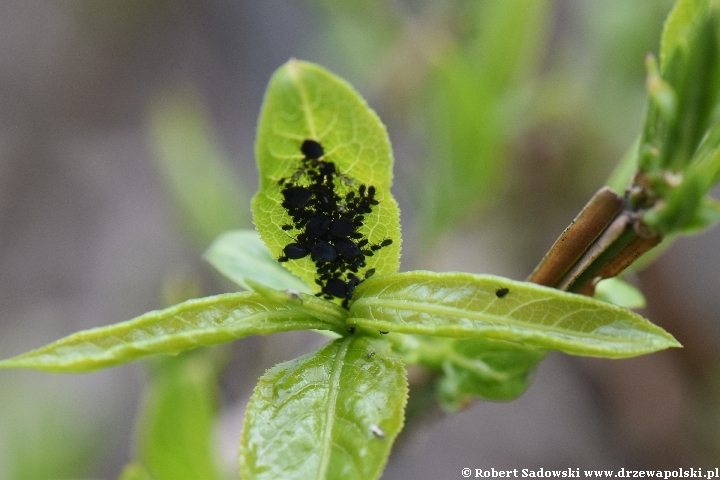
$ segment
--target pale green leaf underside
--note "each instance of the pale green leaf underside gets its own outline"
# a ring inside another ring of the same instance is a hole
[[[380,476],[395,438],[402,428],[408,389],[405,370],[400,360],[388,355],[387,343],[359,336],[335,340],[314,352],[272,368],[260,379],[247,410],[240,450],[240,474],[242,478],[298,480],[314,479],[370,480]]]
[[[375,268],[377,273],[393,273],[399,269],[400,240],[399,209],[391,193],[393,158],[387,132],[377,116],[350,85],[317,65],[291,60],[274,74],[268,87],[259,121],[256,155],[260,176],[260,188],[253,200],[254,224],[274,258],[281,257],[284,246],[294,242],[290,232],[282,231],[281,226],[293,223],[281,204],[283,200],[279,179],[293,177],[301,166],[303,157],[300,148],[305,138],[320,141],[325,151],[324,160],[333,162],[340,173],[352,181],[355,189],[360,185],[375,186],[379,203],[365,219],[360,232],[366,235],[371,243],[379,243],[388,237],[394,242],[366,259],[369,268]],[[310,257],[282,264],[310,285],[315,286],[316,268]],[[336,179],[336,185],[341,196],[349,187],[343,181]]]
[[[362,283],[355,292],[356,300],[351,306],[348,322],[373,330],[455,337],[464,337],[474,335],[519,342],[539,348],[559,350],[571,354],[615,358],[630,357],[680,345],[670,334],[631,311],[590,298],[528,283],[487,275],[476,275],[461,273],[438,273],[417,271],[371,278]],[[495,292],[503,287],[510,290],[500,299]]]
[[[300,292],[311,293],[310,287],[304,282],[284,268],[271,254],[255,230],[233,230],[220,235],[205,252],[204,257],[220,272],[228,278],[247,290],[252,289],[246,281],[248,279],[279,290],[291,289]]]
[[[0,368],[25,368],[64,373],[80,373],[123,364],[151,354],[162,353],[174,354],[193,348],[223,343],[251,335],[262,335],[285,331],[308,329],[329,329],[328,325],[289,305],[271,301],[255,292],[241,292],[190,300],[163,310],[149,312],[129,321],[76,333],[43,347],[0,362]]]

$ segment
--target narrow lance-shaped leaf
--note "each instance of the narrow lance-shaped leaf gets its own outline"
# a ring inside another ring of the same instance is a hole
[[[248,279],[275,289],[291,289],[300,292],[311,293],[310,287],[304,282],[284,268],[270,253],[255,230],[233,230],[223,234],[216,239],[204,254],[205,258],[220,272],[228,278],[249,291],[253,288],[247,283]]]
[[[350,309],[348,322],[367,329],[453,337],[464,337],[473,335],[518,342],[539,348],[560,350],[571,354],[615,358],[630,357],[680,345],[670,334],[631,311],[590,298],[528,283],[514,281],[495,276],[458,273],[439,273],[416,271],[368,279],[356,290],[356,299]]]
[[[365,240],[365,250],[389,240],[385,245],[364,259],[365,265],[358,265],[359,279],[372,268],[379,274],[398,271],[400,246],[399,209],[391,194],[393,158],[386,130],[376,115],[350,85],[318,66],[309,63],[292,60],[277,71],[271,79],[260,116],[256,152],[260,178],[259,190],[253,201],[254,224],[274,258],[289,257],[284,265],[314,288],[320,276],[317,271],[319,258],[331,265],[330,258],[357,258],[353,250]],[[349,236],[354,245],[349,245],[348,235],[324,221],[334,222],[345,217],[343,228],[352,230],[358,237]],[[300,245],[292,253],[284,249],[290,244]],[[349,269],[339,268],[345,275]]]
[[[227,342],[250,335],[262,335],[279,332],[306,329],[333,329],[329,324],[310,316],[306,311],[295,308],[290,304],[273,301],[253,292],[241,292],[191,300],[160,311],[152,311],[126,322],[79,332],[43,347],[0,362],[0,368],[25,368],[64,373],[80,373],[123,364],[151,354],[162,353],[174,354],[197,347],[213,345]]]
[[[240,474],[242,478],[301,480],[351,479],[370,480],[379,477],[386,462],[393,442],[402,427],[408,389],[405,370],[400,359],[390,356],[387,342],[357,336],[335,340],[314,352],[272,368],[260,379],[247,410],[240,450]]]

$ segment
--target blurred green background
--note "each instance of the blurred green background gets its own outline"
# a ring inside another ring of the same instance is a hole
[[[256,122],[265,86],[272,72],[291,57],[317,62],[353,83],[387,124],[396,159],[394,192],[401,206],[404,238],[402,269],[460,270],[523,279],[607,176],[638,134],[645,104],[643,55],[657,51],[662,23],[673,2],[636,0],[512,0],[508,1],[254,0],[85,2],[10,2],[0,4],[0,356],[9,357],[78,330],[123,321],[187,295],[207,295],[235,288],[201,260],[201,253],[222,230],[250,226],[249,201],[257,185],[253,148]],[[447,415],[417,394],[419,407],[399,438],[383,479],[455,478],[462,468],[640,468],[715,467],[720,459],[720,317],[720,232],[717,228],[698,237],[681,239],[656,263],[632,279],[645,291],[649,305],[644,314],[676,336],[686,348],[623,361],[582,359],[553,354],[541,365],[535,383],[523,397],[512,403],[477,402],[459,414]],[[135,364],[87,375],[62,376],[33,372],[0,371],[0,479],[115,478],[133,454],[133,432],[148,371]],[[257,377],[274,364],[310,350],[323,339],[309,332],[241,340],[224,349],[216,443],[222,467],[233,474],[243,411]],[[423,385],[424,372],[412,371],[411,382]]]

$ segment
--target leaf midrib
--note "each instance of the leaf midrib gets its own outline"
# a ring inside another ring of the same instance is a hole
[[[571,334],[576,337],[600,340],[613,339],[617,341],[623,340],[607,336],[595,335],[591,333],[578,331],[572,331],[542,324],[523,322],[504,316],[495,315],[484,312],[477,312],[460,308],[414,301],[410,300],[386,300],[375,298],[361,298],[353,303],[362,307],[366,306],[370,308],[389,308],[395,310],[401,310],[405,309],[413,311],[427,313],[434,315],[462,318],[467,318],[473,321],[478,320],[484,320],[488,322],[501,325],[521,327],[527,329],[531,325],[538,330],[566,335]],[[453,328],[465,328],[461,325],[452,325]],[[390,323],[384,320],[374,320]],[[557,321],[565,318],[566,314]],[[544,299],[538,299],[537,301],[544,301]],[[435,326],[439,329],[443,326]],[[366,318],[362,320],[370,320]]]
[[[335,357],[329,383],[327,408],[325,409],[326,415],[325,428],[321,440],[321,453],[320,462],[317,479],[325,479],[327,474],[332,448],[332,443],[328,440],[332,437],[332,432],[335,422],[335,415],[337,400],[340,389],[340,378],[351,339],[344,340],[339,351]]]

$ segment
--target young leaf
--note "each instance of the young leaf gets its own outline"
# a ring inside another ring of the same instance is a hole
[[[570,354],[616,358],[630,357],[680,345],[671,335],[631,311],[590,298],[524,282],[519,282],[493,276],[458,273],[438,273],[418,271],[371,278],[362,283],[355,292],[356,298],[350,309],[348,323],[373,330],[455,337],[479,336],[522,343],[534,347],[559,350]]]
[[[333,163],[335,167],[332,189],[341,199],[362,186],[375,188],[375,198],[379,203],[372,208],[372,212],[365,214],[359,232],[366,236],[371,244],[378,244],[387,238],[393,242],[366,258],[366,269],[374,268],[377,273],[392,273],[398,271],[400,245],[399,209],[391,193],[393,157],[386,130],[376,115],[350,85],[318,66],[309,63],[291,60],[274,74],[269,85],[260,116],[256,151],[260,180],[259,190],[253,200],[254,224],[274,258],[282,257],[286,245],[296,242],[299,232],[297,228],[282,230],[283,225],[293,225],[293,220],[282,205],[284,201],[282,180],[294,179],[299,185],[308,186],[308,180],[303,173],[308,161],[300,148],[307,139],[319,142],[323,151],[321,161]],[[317,271],[310,255],[282,264],[310,285],[316,285]]]
[[[672,52],[677,48],[687,48],[688,39],[687,41],[688,30],[697,19],[706,14],[708,6],[710,2],[707,0],[678,0],[675,4],[666,21],[663,30],[661,38],[660,53],[660,58],[661,66],[664,66]]]
[[[194,352],[174,357],[163,358],[153,365],[149,386],[146,391],[138,432],[138,458],[156,480],[218,480],[222,478],[214,455],[215,451],[213,443],[217,404],[217,383],[215,370],[206,355],[199,355]]]
[[[255,230],[233,230],[220,235],[211,245],[204,255],[205,259],[214,266],[217,270],[228,278],[247,290],[253,289],[247,283],[248,279],[275,289],[283,290],[288,289],[295,290],[299,292],[311,293],[310,287],[304,282],[284,268],[270,253]]]
[[[401,361],[388,355],[388,343],[357,336],[333,341],[314,352],[272,368],[260,379],[247,410],[240,448],[240,474],[242,478],[265,479],[344,479],[368,480],[379,477],[386,462],[393,442],[403,425],[403,414],[408,392],[406,373]]]
[[[626,308],[644,308],[647,304],[644,296],[638,288],[624,280],[616,278],[608,278],[601,281],[597,284],[595,291],[594,298]]]
[[[329,324],[308,315],[305,310],[293,308],[291,304],[274,302],[254,292],[241,292],[190,300],[163,310],[149,312],[132,320],[108,326],[78,332],[46,346],[0,362],[0,368],[27,368],[62,373],[80,373],[123,364],[151,354],[160,353],[176,354],[193,348],[223,343],[251,335],[263,335],[279,332],[306,329],[330,329]]]
[[[414,352],[403,352],[403,358],[408,358],[408,353],[416,355],[417,362],[431,369],[443,372],[437,386],[440,399],[449,410],[456,410],[464,406],[473,396],[491,400],[511,400],[522,394],[529,386],[533,378],[535,369],[539,363],[545,356],[546,351],[515,343],[481,337],[476,337],[459,340],[434,337],[405,336],[404,348],[415,342]]]

